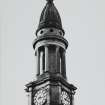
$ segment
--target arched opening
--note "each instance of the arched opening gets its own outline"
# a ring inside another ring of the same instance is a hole
[[[60,73],[65,79],[66,77],[66,69],[65,56],[65,50],[62,48],[61,47],[59,51],[60,55]]]

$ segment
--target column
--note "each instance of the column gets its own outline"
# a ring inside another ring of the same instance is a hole
[[[44,57],[44,53],[42,49],[40,52],[40,75],[43,74],[44,70],[44,61],[43,63],[44,59],[43,61]]]
[[[71,89],[70,101],[71,99],[70,105],[74,105],[74,96],[75,92],[72,90]]]
[[[49,69],[48,65],[49,65],[48,61],[49,63],[48,58],[48,46],[45,46],[45,71],[48,71]]]
[[[60,73],[60,50],[59,52],[60,47],[58,45],[56,48],[56,56],[57,66],[56,64],[57,68],[57,72]]]
[[[28,105],[32,105],[32,88],[30,86],[28,94]]]
[[[39,49],[37,49],[37,55],[36,59],[37,57],[37,63],[36,61],[37,67],[37,76],[40,75],[40,56]]]
[[[66,68],[65,55],[65,51],[63,49],[61,56],[61,70],[62,74],[64,77],[65,79],[66,77]]]
[[[43,64],[43,74],[45,71],[45,48],[43,51],[43,58],[42,56]]]

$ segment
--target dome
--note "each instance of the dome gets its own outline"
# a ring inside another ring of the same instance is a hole
[[[51,27],[59,29],[63,31],[64,34],[64,30],[62,28],[62,24],[60,16],[58,11],[54,5],[54,3],[50,0],[46,0],[48,1],[41,14],[38,28],[36,32],[37,35],[37,32],[43,28],[50,28]]]

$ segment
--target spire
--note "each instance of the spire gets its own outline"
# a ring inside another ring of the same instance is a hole
[[[53,2],[53,0],[47,0],[46,6],[44,8],[41,14],[38,28],[36,32],[37,35],[37,32],[43,28],[50,28],[51,27],[56,28],[62,30],[63,34],[64,32],[64,30],[62,28],[62,24],[60,16],[58,11],[55,6]]]

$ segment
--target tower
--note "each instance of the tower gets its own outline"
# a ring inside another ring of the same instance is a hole
[[[74,85],[70,84],[67,82],[66,71],[66,67],[65,56],[66,50],[68,46],[68,42],[64,37],[65,32],[64,31],[62,27],[62,24],[60,16],[58,11],[55,6],[53,2],[53,0],[47,0],[46,6],[44,8],[41,14],[38,28],[36,31],[36,37],[38,37],[34,40],[33,47],[35,51],[35,56],[37,61],[37,65],[36,74],[37,79],[27,84],[26,85],[26,90],[29,94],[30,100],[30,105],[73,105],[73,99],[75,92],[76,88]]]

